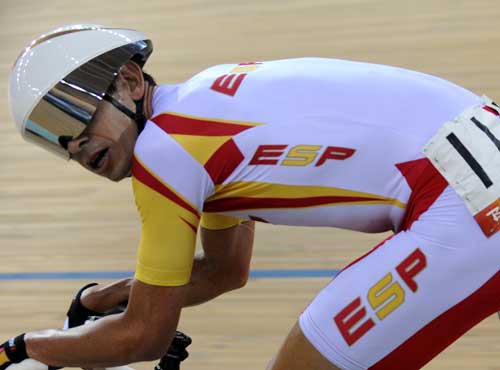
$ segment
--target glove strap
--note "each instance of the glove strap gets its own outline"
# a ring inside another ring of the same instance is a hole
[[[11,338],[9,341],[5,342],[3,346],[2,346],[5,351],[5,353],[10,361],[14,363],[19,363],[23,361],[28,358],[26,347],[24,339],[25,334],[24,333],[14,338]]]

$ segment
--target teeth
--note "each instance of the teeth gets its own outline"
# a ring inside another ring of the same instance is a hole
[[[103,152],[101,156],[100,154],[100,158],[99,161],[97,165],[99,166],[97,167],[101,167],[104,160],[104,159],[106,152]]]

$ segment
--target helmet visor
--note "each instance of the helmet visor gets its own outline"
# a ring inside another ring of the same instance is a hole
[[[139,56],[145,61],[153,49],[150,40],[140,41],[117,48],[99,56],[82,65],[67,76],[46,93],[27,118],[24,133],[25,138],[66,159],[71,158],[67,149],[68,141],[81,135],[86,128],[91,122],[95,112],[104,95],[116,77],[121,67],[135,56]]]

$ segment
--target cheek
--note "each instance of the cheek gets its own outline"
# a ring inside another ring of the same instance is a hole
[[[107,138],[112,141],[116,143],[119,143],[127,128],[126,125],[120,122],[114,121],[113,123],[109,124],[105,133],[102,133],[108,136],[107,137]]]
[[[132,127],[132,125],[124,131],[122,133],[116,142],[113,143],[113,156],[112,160],[116,170],[119,171],[123,171],[131,166],[131,162],[133,157],[133,153],[136,139],[137,139],[137,130],[134,123]]]
[[[118,142],[123,134],[127,129],[130,124],[128,120],[131,120],[118,110],[111,106],[106,106],[106,108],[97,113],[96,118],[96,124],[92,128],[92,134],[105,138],[113,142]]]
[[[135,143],[134,131],[138,131],[134,129],[135,124],[131,124],[115,122],[115,123],[106,125],[106,127],[102,127],[100,130],[96,130],[92,132],[93,139],[100,142],[100,146],[108,146],[112,147],[114,151],[128,151],[130,147],[134,148],[133,147]]]
[[[118,139],[117,143],[122,147],[124,151],[128,152],[133,151],[137,137],[137,128],[135,122],[130,122],[130,123],[121,133]]]

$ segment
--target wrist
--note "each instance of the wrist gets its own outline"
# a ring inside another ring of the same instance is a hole
[[[25,340],[24,339],[25,335],[24,333],[20,335],[9,340],[2,345],[2,348],[9,360],[13,363],[17,363],[21,362],[25,360],[29,357],[27,353]]]

